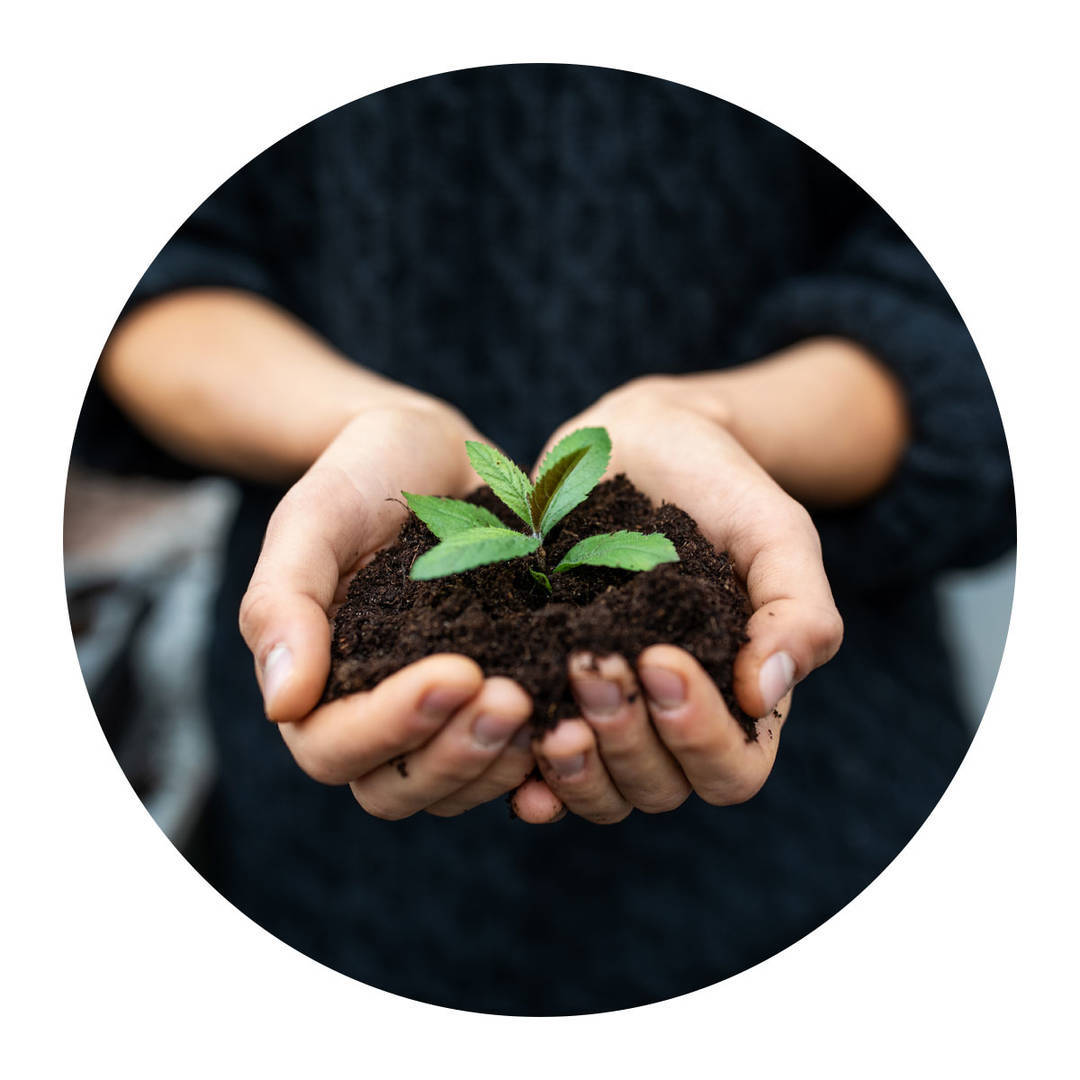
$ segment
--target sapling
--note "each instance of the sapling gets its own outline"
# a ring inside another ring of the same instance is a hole
[[[604,427],[581,428],[562,439],[544,458],[534,485],[519,467],[491,446],[470,440],[465,445],[474,469],[506,507],[525,524],[526,533],[507,528],[492,512],[474,504],[450,498],[402,492],[410,508],[441,542],[415,560],[409,575],[415,580],[430,580],[539,552],[543,560],[543,542],[554,526],[585,499],[601,479],[610,461],[611,441]],[[556,574],[587,565],[642,571],[680,559],[672,543],[662,532],[648,534],[624,530],[587,537],[574,545],[549,573]],[[550,593],[553,589],[545,568],[529,570],[533,578]]]

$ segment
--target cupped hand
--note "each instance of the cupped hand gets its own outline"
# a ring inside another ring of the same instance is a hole
[[[270,520],[263,547],[240,610],[240,631],[252,652],[268,718],[275,722],[301,769],[325,784],[348,784],[360,805],[376,817],[397,820],[424,809],[448,817],[515,789],[534,766],[528,735],[520,734],[533,706],[527,694],[511,680],[485,677],[476,663],[461,655],[443,654],[427,657],[395,673],[371,690],[319,705],[330,667],[330,617],[356,571],[380,549],[394,541],[406,514],[399,492],[464,495],[475,483],[464,448],[465,439],[479,437],[461,416],[447,407],[410,401],[406,406],[371,409],[350,422],[277,506]]]
[[[731,554],[735,571],[746,586],[753,611],[748,626],[749,641],[739,650],[734,667],[734,690],[741,708],[759,720],[757,740],[749,741],[711,680],[689,653],[661,642],[634,658],[577,656],[569,659],[571,682],[581,715],[563,722],[533,745],[543,778],[528,780],[512,797],[517,815],[530,822],[548,821],[559,804],[593,822],[618,822],[635,808],[652,813],[674,809],[693,792],[714,806],[744,802],[761,788],[773,767],[794,684],[835,655],[842,638],[842,626],[822,564],[819,539],[807,511],[781,489],[730,433],[720,417],[696,406],[693,379],[640,379],[609,395],[554,433],[549,446],[575,428],[604,425],[612,437],[613,455],[609,475],[623,472],[655,502],[675,502],[695,519],[708,541]]]

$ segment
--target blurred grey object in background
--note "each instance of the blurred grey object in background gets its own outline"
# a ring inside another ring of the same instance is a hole
[[[983,717],[999,670],[1011,615],[1015,574],[1015,551],[986,567],[972,571],[958,572],[944,576],[938,586],[945,630],[957,671],[959,699],[972,726],[976,727]]]
[[[179,848],[189,841],[214,780],[215,756],[203,695],[205,656],[209,636],[210,609],[220,576],[222,541],[236,508],[236,490],[226,480],[206,479],[183,483],[113,477],[73,466],[68,482],[64,532],[65,575],[76,651],[89,693],[107,739],[124,772],[155,821]]]

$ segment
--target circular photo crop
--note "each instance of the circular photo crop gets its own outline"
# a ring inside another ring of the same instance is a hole
[[[538,1016],[601,1012],[657,1002],[724,980],[786,948],[844,907],[899,853],[929,815],[963,759],[997,672],[1010,610],[1015,519],[1009,458],[994,396],[974,344],[938,278],[895,222],[862,189],[799,140],[736,106],[680,85],[621,71],[565,65],[510,65],[452,72],[397,86],[346,105],[287,135],[226,181],[183,223],[138,282],[97,362],[75,438],[65,524],[66,579],[79,660],[106,738],[146,807],[181,853],[228,901],[288,945],[359,981],[422,1002],[481,1012]]]

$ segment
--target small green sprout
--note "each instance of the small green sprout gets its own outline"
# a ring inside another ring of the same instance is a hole
[[[473,467],[497,497],[526,525],[527,533],[508,528],[487,509],[461,500],[402,492],[409,507],[441,542],[415,560],[409,575],[413,580],[430,580],[539,552],[543,555],[543,541],[558,522],[587,498],[602,477],[610,461],[611,441],[606,428],[582,428],[566,436],[545,456],[534,485],[517,466],[494,448],[471,440],[465,444]],[[672,543],[663,533],[646,534],[624,530],[585,538],[573,546],[549,573],[555,574],[586,565],[641,571],[680,560]],[[550,593],[553,589],[546,569],[529,569],[533,579]]]

